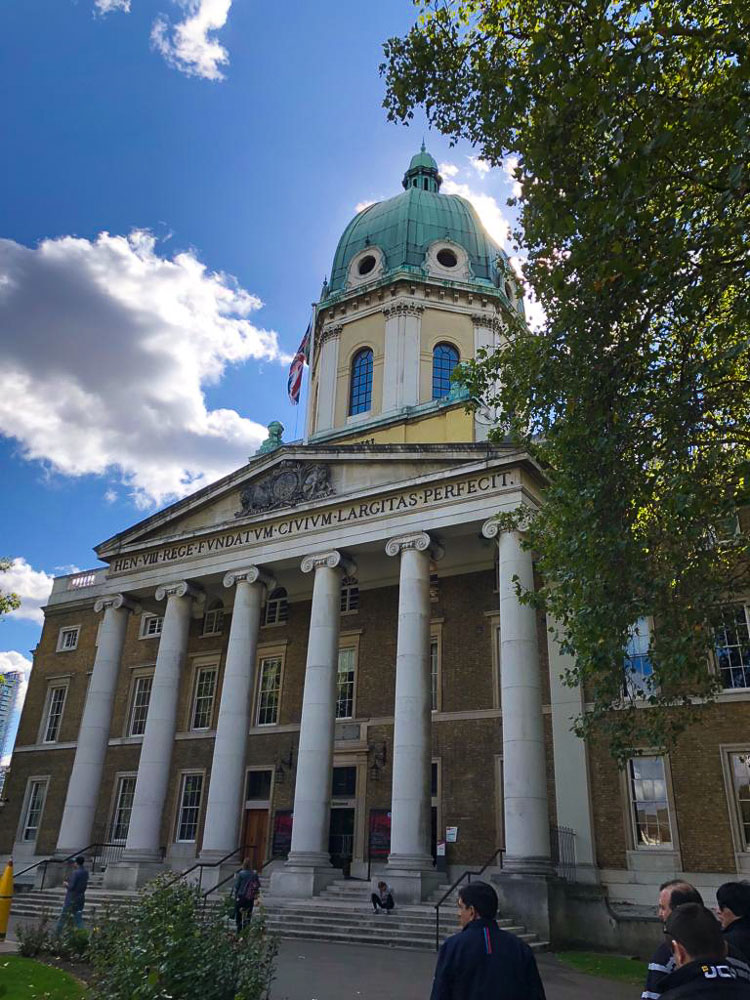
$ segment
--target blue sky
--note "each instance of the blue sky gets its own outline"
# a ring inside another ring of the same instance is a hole
[[[0,6],[0,90],[3,100],[3,153],[0,162],[0,467],[4,489],[0,553],[16,561],[0,587],[13,586],[25,600],[21,611],[0,623],[0,668],[25,667],[39,635],[41,612],[53,575],[97,565],[92,546],[180,495],[237,467],[255,450],[270,419],[282,420],[289,440],[302,434],[303,416],[286,399],[287,360],[301,338],[343,228],[360,204],[398,193],[403,172],[422,139],[444,168],[446,189],[472,198],[493,234],[502,239],[512,181],[507,174],[471,160],[473,151],[428,132],[419,119],[409,128],[387,123],[378,69],[383,39],[407,30],[416,12],[408,0],[271,4],[242,0],[8,0]]]

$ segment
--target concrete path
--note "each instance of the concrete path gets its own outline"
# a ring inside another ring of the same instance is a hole
[[[271,991],[271,1000],[398,1000],[429,1000],[435,961],[434,953],[312,942],[287,940],[281,942],[277,967],[277,977]],[[539,954],[537,960],[548,1000],[599,1000],[603,995],[609,1000],[638,1000],[640,988],[578,973],[557,961],[551,954]]]

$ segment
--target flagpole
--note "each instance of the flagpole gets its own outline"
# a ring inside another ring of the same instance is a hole
[[[311,335],[310,339],[309,354],[310,361],[309,366],[307,396],[307,409],[303,442],[303,446],[308,444],[313,417],[312,410],[312,381],[315,356],[315,339],[317,315],[317,304],[313,302],[312,307]]]

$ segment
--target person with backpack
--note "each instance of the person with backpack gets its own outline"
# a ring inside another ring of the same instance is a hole
[[[236,874],[233,885],[232,894],[234,901],[234,913],[238,935],[251,919],[254,904],[260,890],[260,880],[258,874],[252,867],[252,860],[248,857],[243,860],[242,867]]]

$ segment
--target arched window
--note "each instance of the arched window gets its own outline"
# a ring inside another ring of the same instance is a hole
[[[340,611],[343,613],[352,612],[358,610],[359,602],[359,591],[358,582],[355,577],[345,576],[342,580],[340,603]]]
[[[457,349],[448,343],[440,343],[435,346],[433,354],[432,399],[439,399],[449,395],[451,387],[451,375],[459,360],[459,355]]]
[[[352,363],[349,414],[352,415],[369,411],[371,407],[373,371],[373,353],[371,349],[366,348],[359,351],[355,356]]]
[[[288,618],[288,606],[287,593],[284,588],[277,588],[268,596],[265,607],[264,625],[275,625],[287,622]]]
[[[214,600],[208,607],[204,615],[202,635],[206,636],[222,634],[223,630],[224,609],[221,600]]]

